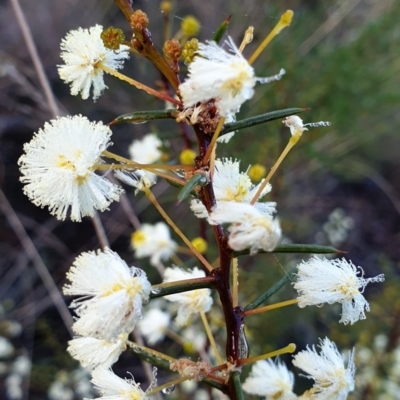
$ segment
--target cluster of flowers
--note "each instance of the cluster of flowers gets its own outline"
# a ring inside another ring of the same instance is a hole
[[[78,315],[72,330],[80,336],[70,341],[68,351],[86,367],[92,370],[92,381],[106,399],[146,399],[156,383],[156,377],[145,392],[133,379],[125,380],[118,377],[109,369],[129,345],[134,346],[127,338],[142,317],[142,306],[150,300],[151,285],[144,271],[135,267],[130,267],[112,250],[82,253],[75,261],[67,276],[70,282],[63,288],[66,295],[81,296],[70,305]],[[57,118],[44,126],[24,148],[25,153],[19,160],[25,193],[37,206],[46,207],[59,219],[64,220],[69,212],[72,221],[80,221],[85,216],[94,216],[96,210],[103,211],[123,194],[123,189],[95,171],[112,169],[103,162],[104,157],[114,157],[106,150],[111,144],[111,129],[99,122],[95,123],[82,116]],[[197,218],[206,218],[211,225],[229,224],[228,244],[232,250],[239,251],[246,249],[252,254],[261,250],[273,251],[282,236],[279,221],[275,217],[276,203],[258,201],[271,191],[271,185],[263,180],[257,185],[253,184],[247,172],[240,172],[240,161],[232,158],[214,159],[214,169],[211,179],[217,204],[209,212],[199,199],[191,200],[191,208]],[[189,66],[189,77],[179,88],[185,114],[191,116],[190,123],[196,124],[206,102],[213,101],[220,117],[233,121],[243,102],[253,97],[255,83],[280,79],[282,72],[271,78],[256,78],[253,68],[230,39],[227,51],[213,42],[199,43],[196,56]],[[369,306],[362,293],[368,282],[383,282],[383,275],[365,280],[363,271],[344,259],[330,260],[313,257],[308,261],[300,263],[294,288],[298,291],[298,307],[339,302],[343,308],[340,322],[352,324],[365,316]],[[95,100],[105,88],[103,73],[119,69],[128,57],[128,46],[120,45],[118,50],[107,49],[100,38],[102,26],[71,31],[62,42],[62,58],[66,64],[59,67],[60,77],[71,86],[71,94],[88,98],[92,87]],[[326,399],[345,399],[354,386],[354,350],[350,355],[347,369],[335,345],[327,339],[323,339],[319,355],[314,347],[298,353],[292,363],[306,372],[316,382],[313,388],[301,398]],[[274,398],[297,398],[293,391],[293,376],[283,364],[265,361],[257,363],[243,387],[247,392]],[[163,223],[152,226],[145,223],[132,239],[137,258],[150,256],[152,264],[156,266],[171,257],[177,247]],[[213,303],[210,289],[203,289],[167,296],[167,300],[176,302],[178,307],[177,325],[184,325],[192,314],[209,312]],[[150,164],[160,159],[160,141],[154,136],[149,136],[140,143],[134,143],[131,148],[131,157],[135,162]],[[117,178],[140,189],[149,187],[156,182],[156,173],[133,168],[115,173]],[[188,272],[175,267],[164,270],[164,283],[204,277],[205,273],[196,268]],[[310,126],[326,125],[326,123],[304,124],[298,116],[289,116],[283,122],[290,130],[293,137],[298,137]],[[160,324],[142,324],[150,342],[156,342],[161,336]]]

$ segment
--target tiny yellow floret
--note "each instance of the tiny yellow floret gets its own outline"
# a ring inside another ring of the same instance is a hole
[[[203,254],[207,251],[208,245],[206,241],[203,238],[199,237],[195,237],[191,242],[193,246],[199,253]]]
[[[251,166],[248,171],[249,178],[255,181],[260,181],[266,174],[266,168],[262,165],[257,163]]]
[[[136,230],[138,231],[133,232],[131,236],[131,242],[132,246],[137,247],[138,247],[146,241],[146,235],[140,230]]]
[[[194,16],[188,15],[182,20],[181,27],[183,34],[188,37],[195,36],[199,33],[200,29],[200,23]]]
[[[196,156],[197,155],[195,151],[191,149],[186,149],[181,152],[179,157],[180,159],[181,164],[186,165],[194,165],[194,160]]]

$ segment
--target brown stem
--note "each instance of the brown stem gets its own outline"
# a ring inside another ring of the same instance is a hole
[[[133,10],[130,5],[130,2],[127,0],[114,0],[116,4],[120,9],[129,23],[130,23],[131,17],[132,13],[133,15]]]
[[[215,289],[218,291],[222,306],[225,320],[227,340],[226,343],[226,356],[228,361],[235,364],[239,358],[239,338],[240,328],[243,322],[243,309],[239,307],[233,307],[230,284],[230,271],[232,256],[232,251],[228,245],[226,236],[221,225],[213,225],[214,233],[219,250],[220,266],[213,270],[212,274],[215,278]],[[199,146],[199,155],[196,161],[200,167],[210,144],[210,136],[205,134],[196,126],[194,126]],[[199,195],[208,212],[211,212],[212,208],[216,205],[216,201],[212,182],[200,190]],[[229,382],[229,392],[231,399],[236,399],[234,386]]]

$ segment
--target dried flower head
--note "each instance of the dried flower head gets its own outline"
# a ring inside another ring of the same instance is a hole
[[[364,272],[361,267],[355,267],[352,262],[345,259],[339,259],[329,260],[325,258],[322,259],[315,256],[308,261],[298,265],[298,269],[297,280],[294,284],[294,288],[298,291],[298,303],[299,307],[304,307],[310,305],[320,305],[324,303],[332,304],[337,302],[342,304],[342,315],[339,322],[352,324],[360,319],[366,319],[364,310],[369,311],[369,304],[362,294],[368,283],[373,282],[384,282],[384,274],[368,279],[363,278]]]
[[[303,397],[317,400],[346,400],[349,392],[354,390],[354,377],[355,373],[354,356],[354,349],[350,354],[347,369],[344,365],[344,361],[335,344],[327,338],[320,340],[320,351],[319,355],[314,346],[295,355],[293,360],[293,364],[307,373],[306,377],[315,381],[313,388],[306,393]]]
[[[192,380],[199,381],[203,380],[206,377],[212,372],[212,366],[208,363],[204,361],[200,361],[196,362],[192,361],[189,359],[180,359],[170,363],[170,370],[178,372],[182,377],[188,377]]]
[[[112,201],[118,200],[123,190],[103,177],[95,174],[94,165],[102,163],[100,155],[110,144],[111,130],[100,122],[91,122],[86,118],[79,115],[71,117],[62,117],[45,124],[44,129],[40,129],[29,143],[24,145],[25,154],[18,161],[22,175],[21,180],[25,185],[24,192],[31,200],[35,204],[42,207],[48,206],[51,214],[55,215],[57,219],[64,220],[71,207],[71,220],[80,222],[83,216],[93,216],[96,209],[104,212]]]
[[[125,59],[129,58],[129,47],[125,45],[120,45],[118,50],[112,50],[105,47],[101,35],[103,31],[103,26],[97,25],[88,29],[79,29],[70,31],[61,42],[61,57],[66,64],[58,66],[58,71],[61,79],[67,83],[71,83],[71,95],[78,95],[80,92],[83,99],[89,98],[91,88],[93,85],[93,98],[95,101],[106,87],[103,77],[104,72],[101,68],[102,65],[115,70],[121,69]]]
[[[73,329],[77,334],[113,341],[122,333],[131,332],[142,315],[141,311],[143,302],[148,302],[151,286],[144,271],[134,267],[130,267],[113,251],[106,249],[105,251],[91,252],[86,252],[77,257],[67,276],[71,283],[64,286],[64,294],[82,296],[81,298],[73,301],[70,307],[75,308],[79,319],[73,324]]]

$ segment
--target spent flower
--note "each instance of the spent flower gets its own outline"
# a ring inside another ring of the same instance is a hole
[[[55,215],[57,219],[65,220],[69,209],[71,209],[71,220],[80,222],[83,216],[93,216],[96,210],[105,211],[111,202],[119,199],[123,189],[113,184],[103,176],[96,175],[94,171],[96,164],[102,164],[101,154],[110,144],[111,130],[100,122],[91,122],[85,117],[79,115],[70,117],[62,117],[51,121],[36,133],[31,141],[24,145],[24,153],[18,161],[22,175],[21,180],[25,185],[24,192],[36,206],[48,206],[51,214]]]
[[[384,274],[371,278],[365,279],[363,268],[354,266],[352,262],[345,259],[338,259],[330,260],[314,256],[308,261],[298,265],[297,281],[293,284],[298,293],[298,305],[302,308],[309,305],[320,305],[324,303],[332,304],[337,302],[342,304],[342,315],[339,322],[352,324],[358,320],[366,318],[364,310],[369,311],[369,304],[362,294],[368,283],[373,282],[384,282]]]
[[[91,87],[93,87],[93,99],[96,100],[100,95],[103,90],[107,87],[104,82],[102,65],[115,70],[121,69],[125,59],[129,58],[129,47],[125,45],[120,45],[118,50],[112,50],[105,47],[101,37],[103,30],[103,26],[97,25],[88,29],[79,29],[70,31],[61,42],[61,57],[66,64],[58,66],[58,71],[61,79],[67,83],[71,83],[71,95],[78,95],[80,92],[83,99],[87,99],[90,94]]]
[[[73,301],[70,307],[75,308],[79,319],[73,324],[73,330],[80,335],[113,341],[122,333],[131,332],[142,315],[141,311],[143,302],[148,302],[151,286],[144,271],[134,267],[130,267],[113,251],[108,249],[97,252],[85,252],[76,258],[67,276],[71,283],[64,286],[64,294],[83,296]]]

